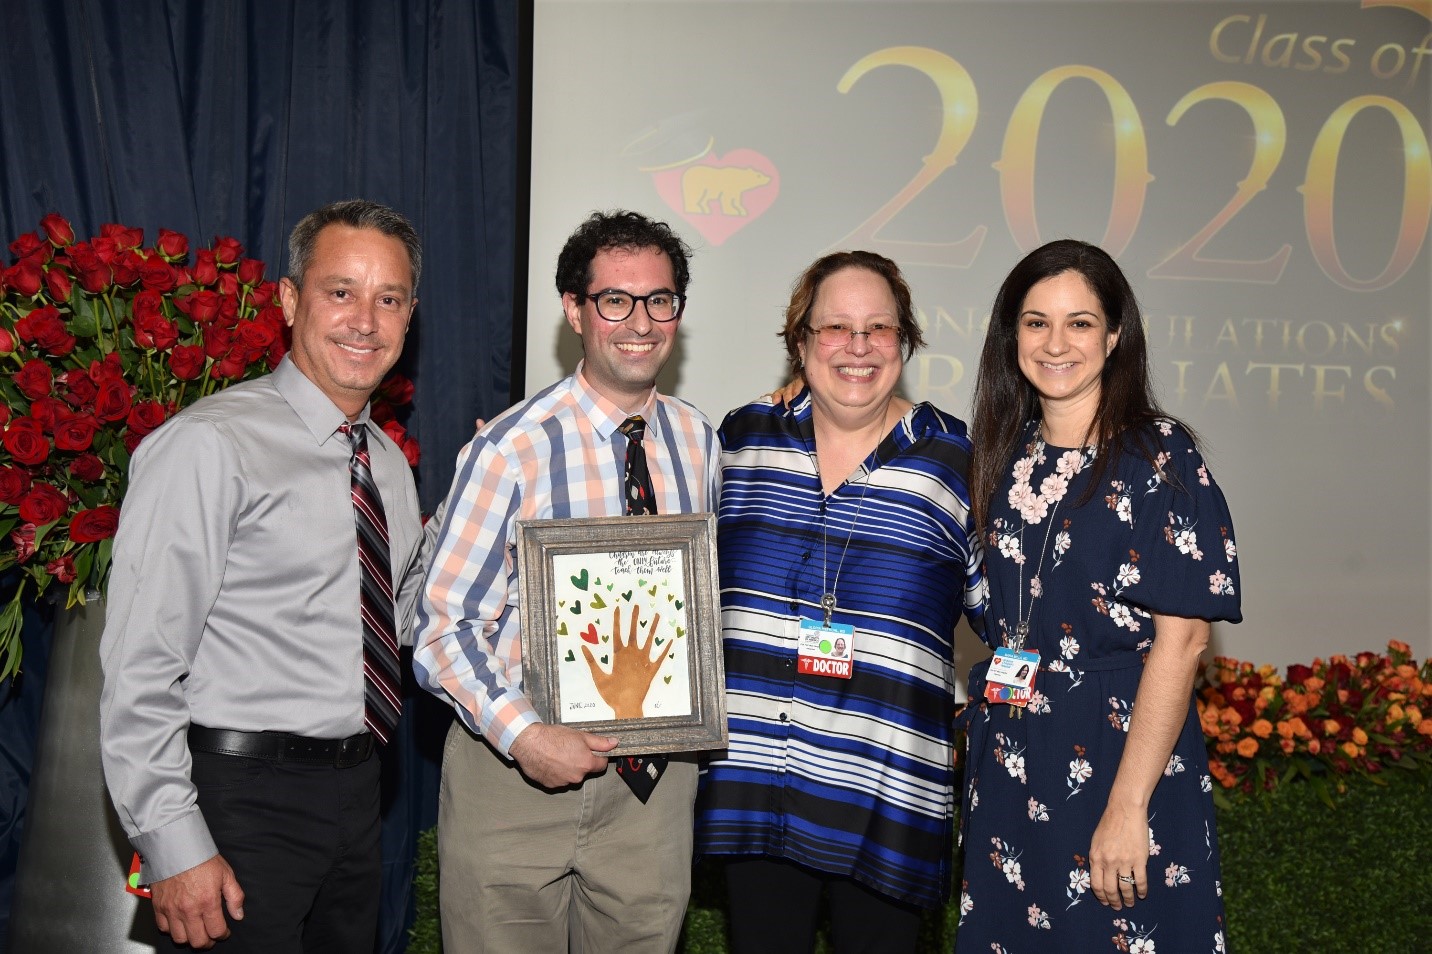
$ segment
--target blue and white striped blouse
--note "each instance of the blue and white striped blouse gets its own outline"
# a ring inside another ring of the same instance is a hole
[[[948,898],[953,832],[952,712],[954,703],[953,635],[962,612],[979,628],[983,610],[981,556],[970,513],[966,479],[970,450],[964,423],[924,403],[912,408],[850,479],[826,497],[817,472],[809,392],[787,409],[759,402],[731,412],[720,429],[723,448],[718,540],[731,745],[708,765],[697,807],[697,851],[706,854],[764,855],[785,858],[822,872],[845,876],[898,900],[930,907]],[[821,599],[839,567],[834,623],[853,625],[853,676],[849,680],[797,673],[797,641],[801,619],[822,620]]]

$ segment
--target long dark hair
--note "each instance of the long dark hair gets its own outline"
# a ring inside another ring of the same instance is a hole
[[[1158,418],[1173,420],[1160,409],[1151,391],[1146,339],[1139,306],[1131,286],[1114,260],[1101,248],[1075,239],[1053,241],[1027,254],[1008,275],[996,296],[980,361],[974,395],[971,495],[977,525],[982,531],[987,527],[991,502],[1006,469],[1027,434],[1027,423],[1042,418],[1038,395],[1019,368],[1017,346],[1020,313],[1029,290],[1040,282],[1072,270],[1082,276],[1097,298],[1106,317],[1108,332],[1118,332],[1117,344],[1106,359],[1101,373],[1099,403],[1083,443],[1097,445],[1093,476],[1080,502],[1085,504],[1099,484],[1111,460],[1124,450],[1135,450],[1154,464],[1158,451],[1151,423]]]

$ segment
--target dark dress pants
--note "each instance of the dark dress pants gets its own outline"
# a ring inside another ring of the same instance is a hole
[[[832,945],[836,954],[891,954],[914,951],[922,919],[921,909],[887,897],[849,878],[823,874],[784,860],[760,857],[729,860],[726,865],[731,949],[735,954],[802,954],[813,950],[822,893],[826,895],[830,917]]]
[[[225,954],[363,954],[375,948],[380,884],[379,759],[376,753],[361,764],[344,769],[198,752],[193,755],[192,779],[198,791],[198,803],[221,854],[232,868],[245,894],[243,921],[228,920],[232,936],[214,947]],[[169,951],[191,951],[191,947],[170,945]]]

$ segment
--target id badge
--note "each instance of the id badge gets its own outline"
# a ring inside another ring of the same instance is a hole
[[[828,625],[816,620],[802,619],[798,645],[798,673],[845,679],[851,678],[853,670],[854,629],[852,625],[832,623]]]
[[[985,699],[991,703],[1015,705],[1022,708],[1028,705],[1033,693],[1033,686],[1039,663],[1039,654],[1033,651],[1012,649],[1001,647],[995,651],[986,676]]]

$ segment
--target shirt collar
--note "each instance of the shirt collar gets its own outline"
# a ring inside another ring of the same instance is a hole
[[[272,379],[275,387],[309,431],[317,444],[321,444],[333,435],[341,424],[347,421],[347,417],[316,384],[309,379],[292,361],[290,356],[286,355],[272,374]],[[366,403],[355,422],[368,424],[370,407]]]
[[[657,392],[653,387],[644,406],[630,413],[620,408],[593,389],[586,381],[583,370],[585,362],[580,362],[573,376],[573,389],[578,405],[586,416],[592,428],[601,439],[609,441],[620,426],[632,413],[641,415],[645,421],[648,433],[660,432],[656,414],[657,403]]]
[[[944,432],[946,428],[939,412],[929,402],[917,402],[896,422],[892,434],[896,447],[903,451],[918,441],[934,434]],[[799,437],[804,442],[809,453],[814,454],[815,446],[813,415],[813,397],[807,385],[793,400],[787,402],[779,414],[786,419]],[[887,438],[883,438],[874,453],[878,455]]]

